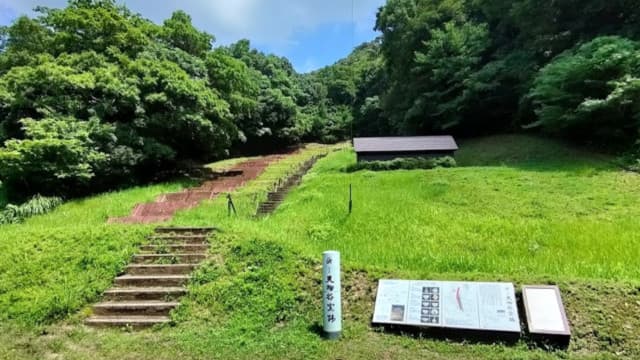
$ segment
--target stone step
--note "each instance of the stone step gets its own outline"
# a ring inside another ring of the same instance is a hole
[[[115,316],[158,316],[167,315],[174,309],[179,306],[179,302],[149,301],[131,301],[117,302],[105,302],[97,304],[92,307],[94,315]]]
[[[131,275],[184,275],[190,273],[196,268],[197,264],[132,264],[125,267],[126,274]]]
[[[156,233],[167,234],[167,233],[172,234],[188,235],[189,234],[193,235],[200,234],[198,235],[207,234],[215,231],[219,229],[213,227],[157,227],[155,230]]]
[[[134,255],[133,259],[133,263],[138,264],[156,264],[160,263],[165,264],[175,264],[179,263],[196,264],[206,259],[206,254],[204,253],[188,254],[185,253],[181,254],[144,254]]]
[[[157,203],[174,202],[199,202],[212,199],[216,197],[218,193],[210,191],[200,191],[196,189],[190,189],[185,191],[173,193],[164,194],[157,197],[156,200]]]
[[[114,285],[121,287],[167,287],[182,286],[186,284],[190,277],[187,275],[123,275],[115,278]]]
[[[108,221],[109,224],[147,224],[167,222],[167,221],[171,220],[172,216],[168,215],[162,216],[132,216],[116,218],[109,218]]]
[[[190,209],[198,205],[198,201],[173,201],[169,202],[156,202],[140,204],[134,209],[133,214],[134,217],[145,216],[173,216],[177,211]]]
[[[150,244],[165,244],[169,243],[180,244],[205,245],[208,244],[207,238],[208,240],[209,235],[171,235],[167,236],[151,236],[147,238],[150,242]]]
[[[131,301],[150,300],[167,301],[174,300],[186,294],[187,292],[186,288],[182,287],[152,287],[148,288],[135,287],[131,288],[114,288],[107,290],[104,294],[104,301]]]
[[[159,245],[155,244],[141,246],[141,251],[149,253],[159,253],[163,254],[168,253],[174,254],[191,253],[196,253],[207,252],[209,246],[206,244],[163,244]]]
[[[171,319],[167,316],[93,316],[85,320],[86,325],[94,327],[129,327],[138,328],[154,326],[155,325],[169,323]]]

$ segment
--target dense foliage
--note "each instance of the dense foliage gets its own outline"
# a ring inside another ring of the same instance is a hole
[[[382,34],[381,38],[359,47],[346,59],[310,75],[327,93],[326,103],[336,108],[341,105],[350,106],[355,135],[364,136],[397,134],[404,135],[446,133],[470,136],[520,130],[541,131],[614,149],[627,148],[638,139],[639,125],[638,61],[640,54],[637,41],[640,37],[640,11],[634,2],[626,0],[607,1],[601,0],[576,1],[568,0],[541,3],[530,0],[503,1],[485,0],[389,0],[378,12],[376,27]]]
[[[46,214],[62,204],[63,202],[62,198],[52,197],[44,197],[37,195],[25,203],[20,205],[16,205],[8,204],[4,210],[0,211],[0,224],[9,224],[18,223],[30,217],[38,215]]]
[[[575,49],[562,54],[541,70],[536,78],[530,95],[535,105],[540,125],[549,130],[565,135],[592,141],[604,140],[626,144],[636,139],[640,112],[640,43],[618,37],[600,37]]]
[[[354,172],[362,170],[379,171],[404,170],[426,169],[445,168],[456,167],[456,162],[454,158],[447,156],[448,157],[430,158],[399,158],[391,160],[379,161],[357,162],[346,167],[346,172]]]
[[[334,142],[356,136],[447,133],[472,136],[518,130],[542,131],[619,150],[631,148],[638,140],[640,117],[639,72],[640,8],[631,0],[566,0],[541,3],[533,0],[498,1],[492,0],[389,0],[378,12],[376,26],[382,37],[357,47],[346,59],[309,74],[298,74],[287,59],[253,50],[248,40],[213,48],[215,37],[193,27],[189,15],[179,10],[160,25],[149,21],[110,0],[70,0],[66,9],[37,8],[38,18],[22,17],[0,30],[0,150],[0,178],[12,196],[35,194],[73,196],[148,180],[163,170],[238,154],[253,154],[286,148],[304,141]]]
[[[301,78],[286,59],[252,50],[247,40],[227,47],[212,48],[214,37],[193,27],[189,14],[177,11],[160,26],[132,13],[112,0],[73,0],[63,9],[37,8],[38,18],[20,17],[11,26],[0,29],[0,144],[0,177],[13,197],[37,193],[74,196],[147,180],[163,170],[224,157],[232,153],[250,153],[276,150],[299,142],[308,135],[311,125],[300,110],[309,97],[302,91]]]
[[[614,146],[622,139],[628,144],[638,137],[638,119],[636,112],[640,100],[636,88],[638,49],[634,40],[640,36],[640,11],[635,2],[626,0],[590,0],[584,1],[566,0],[540,3],[532,0],[499,1],[491,0],[390,0],[379,10],[376,28],[382,32],[381,49],[389,88],[379,94],[380,104],[389,129],[396,133],[405,134],[444,132],[473,135],[526,128],[539,128],[574,139],[598,141],[602,145]]]

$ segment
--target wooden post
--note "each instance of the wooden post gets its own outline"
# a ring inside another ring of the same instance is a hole
[[[353,205],[352,198],[352,184],[350,184],[349,187],[349,214],[353,213],[352,212]]]

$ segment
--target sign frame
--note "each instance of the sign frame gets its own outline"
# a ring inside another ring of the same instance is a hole
[[[561,293],[559,287],[554,285],[522,285],[522,295],[528,331],[533,337],[544,338],[550,340],[559,341],[567,343],[570,341],[571,335],[571,329],[563,302],[561,297]],[[555,330],[540,328],[536,328],[531,319],[533,319],[529,301],[531,300],[531,296],[527,294],[528,290],[542,290],[553,291],[555,297],[555,301],[559,311],[560,317],[564,330]]]

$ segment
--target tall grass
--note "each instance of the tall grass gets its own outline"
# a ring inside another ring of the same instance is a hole
[[[248,216],[228,217],[222,204],[211,204],[187,213],[176,220],[181,223],[217,224],[226,230],[248,237],[272,239],[296,248],[300,253],[315,256],[328,249],[341,250],[346,265],[367,269],[380,269],[414,277],[466,277],[478,274],[485,278],[535,278],[547,276],[557,279],[585,279],[630,280],[640,278],[640,224],[637,220],[640,216],[640,176],[613,168],[607,158],[567,148],[554,142],[523,137],[522,145],[529,147],[514,152],[515,157],[506,164],[484,161],[504,150],[500,138],[492,138],[473,147],[483,149],[475,163],[486,166],[474,166],[472,154],[463,154],[462,161],[467,167],[447,169],[344,173],[342,169],[356,162],[351,150],[343,150],[319,161],[300,186],[292,192],[274,214],[262,220],[254,220]],[[353,187],[353,214],[348,214],[349,184]],[[582,156],[559,155],[559,159],[546,148],[559,150],[563,153]]]
[[[20,205],[16,205],[8,204],[4,210],[0,212],[0,224],[8,224],[21,222],[28,218],[33,216],[46,214],[62,204],[63,200],[57,197],[43,197],[39,195],[36,195],[28,201]]]
[[[152,226],[124,225],[107,225],[106,220],[111,216],[126,216],[136,203],[150,201],[160,194],[180,190],[189,183],[175,182],[164,184],[130,189],[67,202],[46,215],[29,218],[22,223],[3,225],[0,229],[0,323],[8,321],[31,326],[50,323],[74,313],[87,304],[96,300],[103,291],[110,286],[115,275],[128,263],[136,248],[152,230]]]

